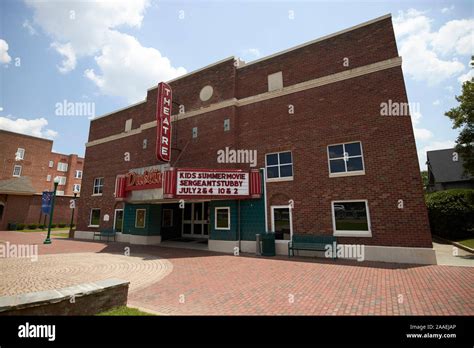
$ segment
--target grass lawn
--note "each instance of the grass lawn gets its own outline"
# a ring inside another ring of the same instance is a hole
[[[69,237],[69,233],[55,233],[51,235],[54,237],[67,238]]]
[[[474,249],[474,238],[469,239],[461,240],[457,241],[458,243],[468,247],[472,249]]]
[[[131,308],[124,306],[120,307],[117,307],[108,311],[97,314],[97,316],[153,316],[155,315],[145,312],[141,311],[135,308]]]

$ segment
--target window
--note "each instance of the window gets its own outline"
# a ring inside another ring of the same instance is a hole
[[[58,171],[67,172],[68,166],[68,164],[67,163],[59,162],[57,168]]]
[[[50,160],[49,162],[49,166],[51,169],[54,165],[54,161]]]
[[[278,179],[289,180],[293,180],[293,172],[292,153],[288,151],[289,152],[284,152],[268,154],[266,156],[266,165],[267,179],[272,180],[272,179],[277,181]]]
[[[16,157],[15,160],[22,160],[24,159],[25,149],[21,148],[18,148],[16,154],[15,153]]]
[[[347,143],[328,146],[328,152],[329,170],[330,176],[360,175],[365,174],[364,169],[362,147],[360,142],[353,142],[351,143]]]
[[[145,228],[146,209],[137,209],[136,212],[135,228]]]
[[[51,175],[49,175],[51,174],[47,175],[46,181],[50,182],[51,180]]]
[[[59,176],[59,181],[58,185],[65,185],[66,183],[66,177],[62,176]]]
[[[271,91],[283,89],[283,82],[282,71],[278,72],[268,75],[268,91]]]
[[[104,178],[100,177],[102,178],[95,178],[94,180],[93,191],[93,195],[102,195],[103,190]]]
[[[21,176],[22,166],[20,165],[15,165],[13,171],[13,176],[15,177],[19,177]]]
[[[81,179],[82,177],[82,171],[80,170],[76,170],[75,173],[75,178],[77,179]]]
[[[99,227],[100,221],[100,217],[101,213],[100,209],[93,208],[92,210],[91,208],[90,221],[89,226],[92,227]]]
[[[272,231],[275,232],[275,240],[291,240],[292,234],[292,221],[290,208],[287,206],[272,206],[272,212],[271,210],[272,218]]]
[[[230,129],[230,119],[225,119],[224,122],[224,131],[229,131]]]
[[[353,236],[370,237],[371,235],[370,219],[368,207],[368,202],[365,200],[356,201],[350,200],[352,201],[332,201],[332,211],[334,235],[337,236]]]
[[[80,191],[81,185],[79,184],[74,184],[73,187],[73,193],[79,193]]]
[[[57,190],[56,192],[56,196],[64,196],[64,191],[62,190]]]
[[[215,229],[218,230],[230,230],[230,207],[226,207],[222,208],[215,208]]]
[[[162,227],[172,227],[173,225],[173,210],[171,209],[163,209],[163,216]]]
[[[197,127],[193,127],[192,132],[192,136],[193,138],[197,138],[198,134],[198,129]]]
[[[125,132],[127,132],[131,131],[132,127],[132,119],[128,119],[127,121],[126,119],[125,126]]]

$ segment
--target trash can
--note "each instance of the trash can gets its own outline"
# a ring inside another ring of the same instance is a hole
[[[261,235],[260,238],[262,241],[262,255],[265,256],[275,256],[275,233],[273,232],[268,232],[266,233]]]
[[[262,252],[261,247],[261,236],[260,234],[256,234],[256,255],[259,256],[260,256]]]

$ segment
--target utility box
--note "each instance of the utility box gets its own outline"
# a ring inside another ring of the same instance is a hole
[[[275,248],[275,233],[273,232],[268,232],[266,233],[261,235],[260,238],[262,242],[262,253],[260,253],[264,256],[274,256],[276,255]]]

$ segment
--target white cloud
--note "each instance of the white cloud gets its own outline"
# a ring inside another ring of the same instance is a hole
[[[47,128],[48,122],[45,118],[29,119],[31,120],[20,118],[15,119],[10,116],[4,117],[0,116],[0,129],[33,136],[51,139],[56,137],[59,133],[55,131]]]
[[[30,35],[36,35],[37,33],[36,29],[34,28],[28,20],[25,20],[22,25],[22,27],[27,29]]]
[[[242,51],[242,57],[244,61],[249,61],[257,59],[261,57],[262,55],[259,49],[257,48],[249,48]]]
[[[454,5],[449,6],[451,7],[445,7],[441,9],[441,11],[443,14],[450,13],[455,8]]]
[[[398,16],[393,19],[395,32],[400,48],[400,54],[403,58],[403,68],[406,73],[415,80],[420,81],[427,81],[429,85],[435,85],[444,81],[461,73],[466,68],[463,64],[457,61],[456,54],[468,54],[472,48],[472,42],[468,42],[474,24],[474,20],[454,20],[446,23],[437,31],[432,31],[431,24],[433,20],[429,18],[422,12],[412,9],[405,12],[400,10]]]
[[[465,81],[472,80],[474,77],[474,70],[472,69],[471,68],[468,72],[458,77],[458,80],[461,84],[465,82]]]
[[[433,141],[429,143],[418,151],[418,155],[420,167],[421,170],[426,170],[427,168],[426,163],[427,159],[426,152],[428,151],[446,149],[452,148],[456,145],[454,141],[444,140],[446,141]]]
[[[119,33],[110,33],[114,37],[108,44],[103,47],[101,52],[95,59],[101,73],[97,73],[92,69],[85,70],[85,76],[95,83],[104,94],[115,96],[126,96],[129,102],[135,102],[144,98],[146,89],[154,85],[159,81],[165,81],[186,73],[185,68],[174,68],[168,58],[162,56],[158,50],[141,46],[139,42],[132,36]]]
[[[439,99],[435,100],[433,103],[433,105],[436,106],[440,105],[440,103],[441,103]]]
[[[1,39],[0,40],[0,63],[8,64],[11,60],[11,58],[8,53],[9,46],[7,42],[5,40]]]
[[[415,138],[416,140],[421,141],[426,141],[433,137],[433,133],[429,130],[424,128],[421,128],[417,127],[420,123],[422,116],[422,114],[418,111],[413,111],[411,114],[413,127]]]
[[[145,97],[147,89],[155,85],[160,81],[174,78],[187,72],[183,67],[173,67],[169,59],[165,57],[156,49],[142,46],[136,38],[130,35],[120,32],[119,28],[125,26],[137,28],[141,26],[145,10],[149,5],[149,0],[138,0],[132,1],[110,0],[75,2],[59,1],[52,3],[39,2],[34,0],[26,0],[27,4],[34,9],[34,22],[53,39],[51,46],[65,58],[58,68],[60,72],[66,73],[75,69],[77,62],[81,57],[94,56],[98,68],[90,67],[84,71],[84,76],[96,84],[102,94],[124,97],[131,102],[139,101]]]

